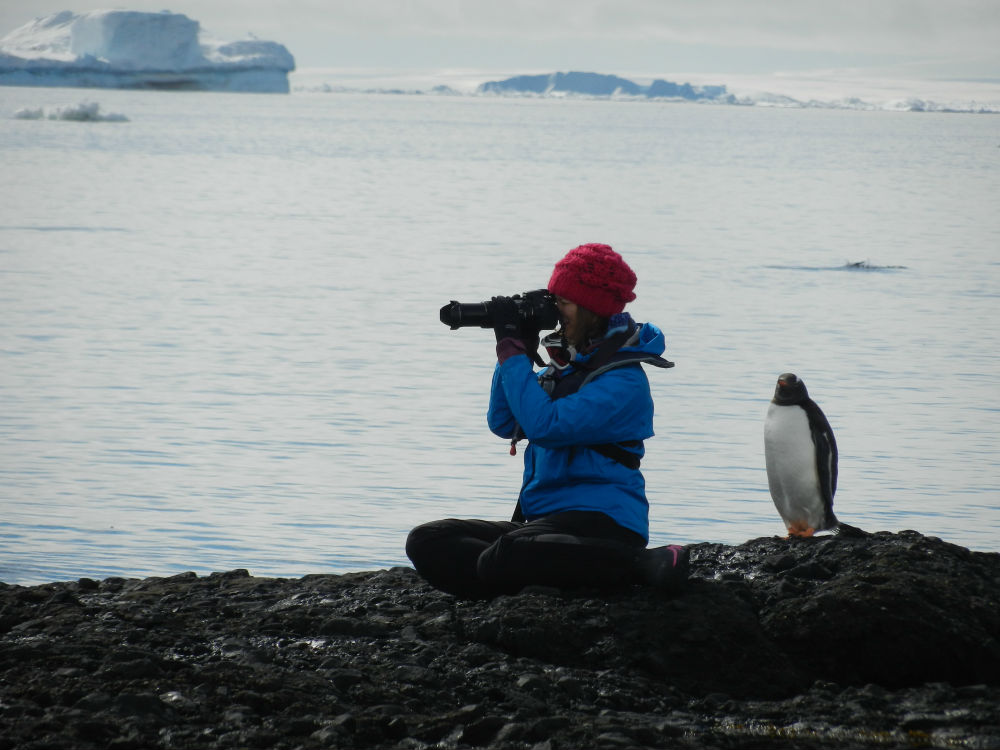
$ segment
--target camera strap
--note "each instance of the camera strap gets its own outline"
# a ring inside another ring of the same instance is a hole
[[[575,392],[593,377],[597,370],[607,365],[624,344],[632,337],[632,331],[621,331],[603,340],[586,360],[579,361],[573,360],[574,371],[559,379],[555,380],[549,393],[554,400]]]
[[[546,367],[547,365],[544,361],[541,356],[538,352],[538,344],[536,338],[535,349],[529,352],[528,353],[529,358],[536,364],[541,367]],[[526,348],[529,348],[531,342],[525,342]]]

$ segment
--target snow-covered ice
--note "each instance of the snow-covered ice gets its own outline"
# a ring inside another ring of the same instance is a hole
[[[77,104],[54,108],[50,110],[41,107],[37,108],[21,108],[14,112],[13,119],[38,120],[43,119],[88,122],[128,122],[128,118],[124,114],[114,113],[104,113],[100,111],[100,105],[96,102],[84,101]]]
[[[0,39],[0,85],[60,86],[263,92],[289,92],[288,73],[295,69],[294,58],[284,46],[275,42],[252,39],[224,42],[208,39],[200,29],[200,24],[184,15],[165,11],[158,13],[118,10],[97,10],[79,14],[67,11],[35,19]]]

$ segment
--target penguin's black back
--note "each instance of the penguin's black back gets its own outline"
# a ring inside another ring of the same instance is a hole
[[[816,461],[821,490],[824,496],[824,501],[831,515],[833,498],[837,488],[839,455],[836,440],[832,429],[825,415],[818,405],[807,397],[799,406],[805,410],[807,415],[812,438],[816,451]]]

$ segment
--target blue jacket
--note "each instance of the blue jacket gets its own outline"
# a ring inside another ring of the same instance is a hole
[[[518,425],[529,443],[524,453],[524,476],[519,500],[523,514],[528,521],[554,513],[573,510],[599,511],[648,540],[648,505],[642,473],[584,446],[642,440],[653,436],[653,403],[646,374],[638,361],[617,366],[600,373],[576,392],[555,400],[543,389],[527,355],[516,355],[497,365],[494,374],[487,420],[492,433],[508,440],[515,436]],[[645,323],[619,352],[659,360],[666,347],[663,334],[655,325]],[[635,452],[640,458],[644,452],[640,443]],[[586,355],[577,355],[577,361],[586,360]]]

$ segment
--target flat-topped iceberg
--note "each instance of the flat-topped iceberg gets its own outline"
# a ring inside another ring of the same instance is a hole
[[[288,73],[295,69],[294,58],[282,44],[254,39],[225,42],[204,39],[198,22],[184,15],[165,11],[158,13],[118,10],[97,10],[80,14],[67,11],[33,20],[0,39],[0,85],[91,87],[288,93]]]
[[[476,92],[486,94],[523,94],[547,96],[555,96],[567,94],[602,97],[616,96],[683,99],[692,101],[707,100],[729,103],[735,102],[723,85],[694,87],[689,83],[680,84],[658,79],[646,87],[619,76],[585,72],[556,73],[516,76],[505,80],[486,82],[479,86]]]

